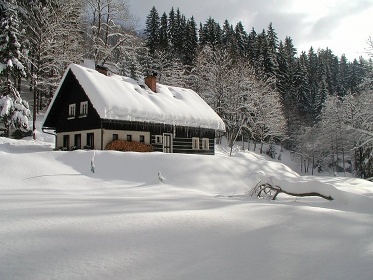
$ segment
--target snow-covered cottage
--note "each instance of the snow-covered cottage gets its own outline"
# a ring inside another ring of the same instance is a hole
[[[52,131],[56,136],[56,148],[81,148],[104,149],[108,143],[114,140],[136,141],[152,145],[155,151],[182,153],[214,154],[215,134],[225,130],[224,122],[204,100],[195,92],[188,89],[157,84],[155,75],[147,77],[144,82],[139,82],[133,79],[109,73],[105,68],[101,67],[96,70],[83,67],[72,63],[66,71],[46,113],[43,125],[43,131]]]

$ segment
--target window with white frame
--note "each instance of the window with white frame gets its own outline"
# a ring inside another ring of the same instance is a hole
[[[70,104],[69,107],[69,111],[68,118],[70,119],[75,118],[76,109],[76,105],[74,104]]]
[[[163,136],[161,135],[155,135],[155,144],[162,144],[163,142]]]
[[[86,117],[88,113],[88,101],[83,101],[85,102],[81,102],[80,105],[80,117]]]
[[[202,149],[205,150],[209,150],[209,138],[202,138]]]
[[[192,137],[192,149],[194,150],[199,149],[199,138],[197,137]]]

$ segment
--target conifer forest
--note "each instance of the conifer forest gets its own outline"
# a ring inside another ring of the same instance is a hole
[[[289,149],[305,174],[316,174],[323,171],[345,174],[368,179],[373,177],[373,38],[366,38],[367,58],[360,57],[349,61],[344,55],[337,57],[331,49],[315,49],[310,45],[308,52],[298,52],[290,34],[284,38],[279,38],[271,22],[261,30],[245,29],[242,23],[218,22],[211,17],[202,22],[196,22],[193,17],[188,18],[176,7],[168,11],[159,11],[154,6],[149,12],[145,23],[139,23],[129,9],[130,0],[0,0],[0,91],[0,135],[7,137],[21,137],[30,133],[34,128],[28,126],[28,121],[45,111],[68,65],[90,60],[96,65],[106,65],[115,73],[141,80],[148,71],[157,72],[158,83],[194,89],[219,115],[227,125],[225,135],[231,148],[237,141],[249,142],[262,152],[278,159],[281,149]],[[22,98],[26,92],[34,95],[34,101],[32,106]],[[17,128],[16,135],[9,135],[10,126]],[[145,26],[140,31],[138,26]]]

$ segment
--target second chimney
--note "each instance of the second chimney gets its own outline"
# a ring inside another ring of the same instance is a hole
[[[156,79],[157,73],[153,72],[151,75],[147,75],[145,79],[145,84],[154,92],[156,92]]]
[[[96,71],[97,71],[102,74],[106,76],[109,76],[109,71],[107,67],[100,65],[96,65]]]

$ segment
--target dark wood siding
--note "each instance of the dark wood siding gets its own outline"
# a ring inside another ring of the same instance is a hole
[[[71,71],[69,71],[66,76],[58,94],[54,103],[47,117],[43,126],[50,128],[55,128],[57,133],[62,132],[79,131],[100,128],[100,118],[84,91]],[[88,100],[88,113],[86,117],[80,117],[80,103]],[[76,113],[75,118],[69,119],[69,104],[75,104],[76,108]]]
[[[163,152],[163,144],[156,141],[156,136],[163,136],[164,133],[168,133],[173,135],[173,152],[176,153],[203,154],[214,154],[215,131],[211,129],[197,128],[152,123],[110,120],[103,120],[103,129],[136,131],[145,131],[150,132],[151,138],[151,143],[156,151]],[[200,139],[198,149],[193,149],[192,144],[192,137],[196,137]],[[203,149],[202,140],[205,138],[209,139],[209,149]]]
[[[78,83],[69,83],[66,90],[70,93],[66,95],[61,106],[61,111],[58,118],[57,125],[57,132],[79,131],[84,130],[96,129],[100,128],[100,118],[97,112],[94,108],[86,95],[81,87]],[[82,116],[80,109],[80,104],[88,100],[88,112],[86,116]],[[69,104],[75,104],[76,108],[76,113],[74,118],[69,118]]]

